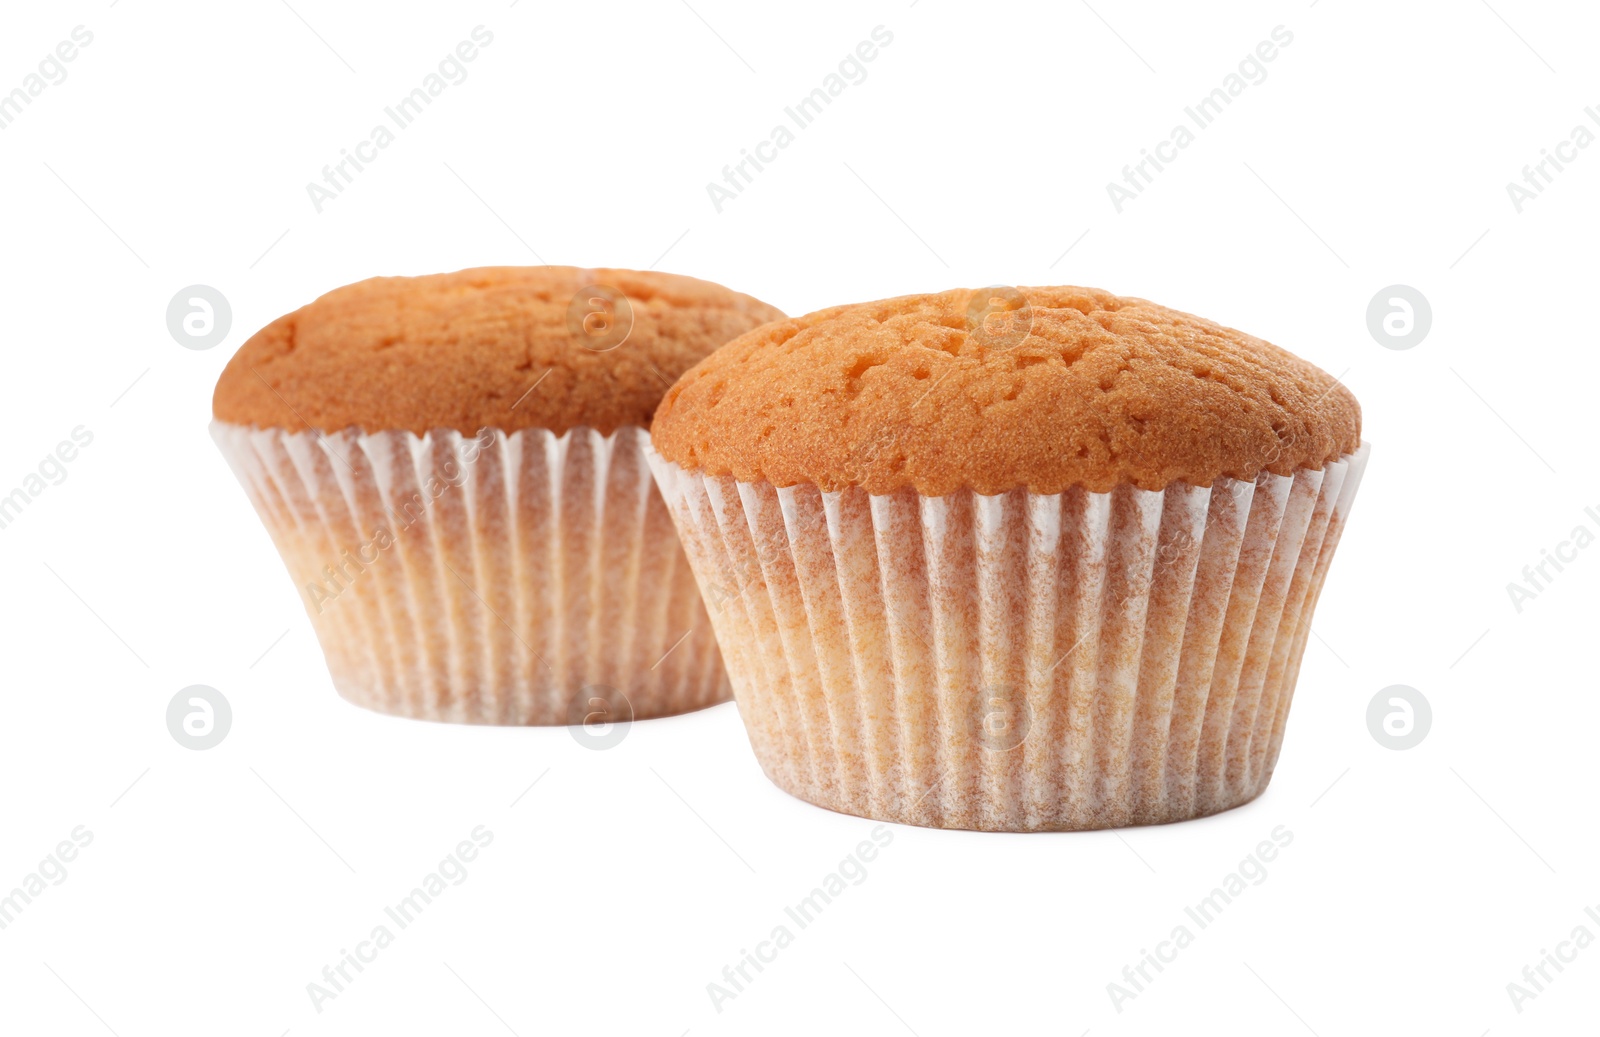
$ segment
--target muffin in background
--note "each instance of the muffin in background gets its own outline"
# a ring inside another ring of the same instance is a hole
[[[833,308],[749,331],[689,370],[664,397],[652,427],[651,462],[705,596],[754,752],[770,779],[799,798],[846,813],[925,826],[1004,831],[1071,830],[1167,822],[1223,811],[1256,797],[1271,778],[1316,601],[1366,461],[1357,402],[1333,377],[1265,341],[1148,302],[1081,287],[961,290]]]
[[[672,380],[729,338],[783,315],[773,307],[715,284],[677,275],[564,267],[501,267],[419,277],[378,277],[337,289],[258,331],[231,359],[215,387],[212,435],[256,507],[301,594],[340,694],[359,705],[408,717],[490,724],[599,723],[673,714],[724,701],[729,692],[709,622],[643,454],[653,410]]]

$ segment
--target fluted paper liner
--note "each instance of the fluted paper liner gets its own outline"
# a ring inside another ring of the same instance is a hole
[[[267,527],[307,607],[338,692],[361,706],[410,717],[487,724],[566,724],[669,715],[725,701],[730,694],[711,626],[668,514],[644,459],[645,429],[624,426],[609,437],[583,427],[558,436],[546,430],[486,431],[476,438],[441,429],[422,436],[400,431],[319,433],[250,428],[214,421],[211,432]]]
[[[1313,610],[1368,456],[1367,445],[1319,469],[1242,481],[1220,478],[1208,489],[1179,483],[1157,493],[1124,485],[1109,493],[920,495],[909,490],[874,497],[857,488],[833,492],[708,476],[647,454],[703,591],[755,754],[772,781],[801,799],[846,813],[925,826],[1007,831],[1088,829],[1174,821],[1227,810],[1259,795],[1273,774]]]

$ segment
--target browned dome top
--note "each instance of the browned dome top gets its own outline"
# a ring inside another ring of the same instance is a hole
[[[784,486],[810,481],[829,491],[853,484],[879,494],[907,486],[932,496],[966,487],[993,494],[1021,486],[1054,494],[1075,485],[1102,493],[1123,482],[1154,490],[1179,480],[1206,487],[1220,475],[1243,479],[1323,465],[1360,445],[1360,408],[1353,396],[1332,376],[1267,341],[1147,301],[1074,286],[946,291],[838,307],[752,329],[691,368],[663,398],[653,425],[653,444],[663,457],[687,468]]]
[[[772,306],[713,283],[679,275],[621,270],[546,266],[479,268],[419,277],[379,277],[338,288],[261,329],[234,354],[217,382],[213,404],[216,419],[261,427],[427,431],[443,427],[473,434],[483,427],[568,429],[583,424],[608,434],[623,425],[647,426],[664,391],[684,370],[736,335],[784,315]],[[613,318],[599,317],[596,297],[608,298]],[[632,310],[626,339],[616,342],[626,321],[614,315]]]

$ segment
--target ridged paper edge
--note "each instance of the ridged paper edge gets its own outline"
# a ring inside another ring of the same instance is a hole
[[[1254,798],[1271,778],[1315,604],[1369,454],[1367,445],[1318,469],[1149,492],[1124,485],[1109,493],[919,495],[910,490],[874,497],[856,489],[825,493],[811,484],[781,488],[688,471],[646,450],[708,604],[755,754],[772,780],[800,798],[844,812],[920,825],[1007,831],[1098,828],[1178,820],[1222,811]]]
[[[603,699],[616,719],[669,715],[724,701],[729,693],[712,630],[643,455],[646,432],[630,425],[604,437],[593,429],[486,431],[473,438],[450,430],[318,433],[244,427],[218,421],[210,432],[265,523],[301,594],[340,694],[363,706],[408,717],[491,724],[568,724],[592,718],[591,699]]]

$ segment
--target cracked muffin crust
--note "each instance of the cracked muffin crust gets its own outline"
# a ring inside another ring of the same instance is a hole
[[[212,408],[217,419],[237,425],[332,432],[354,426],[371,431],[453,429],[470,435],[488,426],[514,431],[535,426],[559,434],[582,424],[607,435],[624,425],[648,426],[662,393],[684,370],[732,337],[784,315],[769,305],[711,282],[663,273],[547,266],[479,268],[419,277],[378,277],[341,287],[272,322],[248,340],[231,359],[216,385]],[[633,322],[628,337],[612,349],[592,349],[572,327],[589,310],[583,301],[569,314],[575,293],[592,285],[606,285],[628,296]]]
[[[985,495],[1023,487],[1036,494],[1055,494],[1075,486],[1102,493],[1123,482],[1154,491],[1178,481],[1206,487],[1219,477],[1250,480],[1265,470],[1281,476],[1322,465],[1356,450],[1360,442],[1360,405],[1335,378],[1273,344],[1183,312],[1094,289],[1064,286],[959,290],[841,306],[770,324],[745,333],[688,370],[662,399],[651,430],[654,448],[682,468],[783,487],[812,482],[827,492],[854,485],[878,495],[909,487],[926,496],[942,496],[966,487]]]

